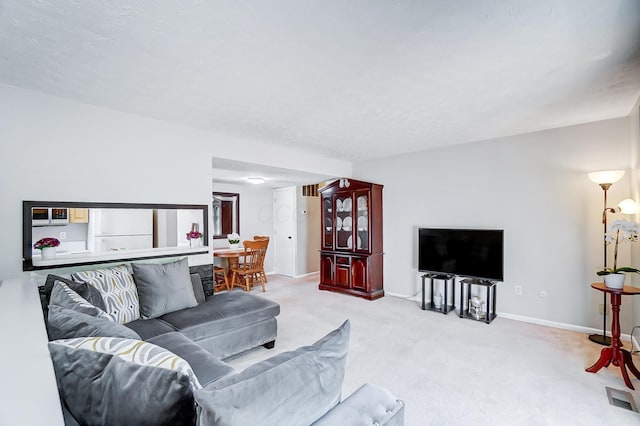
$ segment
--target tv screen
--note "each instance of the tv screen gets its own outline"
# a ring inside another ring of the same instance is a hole
[[[446,274],[498,281],[503,281],[503,230],[452,229],[419,228],[419,271]]]

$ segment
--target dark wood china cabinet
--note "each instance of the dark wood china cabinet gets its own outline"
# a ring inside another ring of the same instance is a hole
[[[384,296],[383,281],[382,185],[344,178],[335,181],[319,190],[321,194],[321,206],[322,236],[319,289],[334,291],[361,297],[371,300]]]

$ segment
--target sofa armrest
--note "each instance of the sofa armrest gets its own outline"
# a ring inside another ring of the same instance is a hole
[[[376,426],[380,425],[393,426],[399,426],[404,425],[404,405],[403,401],[397,398],[385,389],[371,384],[364,384],[346,399],[336,406],[313,424],[313,426],[337,426],[341,425],[360,426]]]

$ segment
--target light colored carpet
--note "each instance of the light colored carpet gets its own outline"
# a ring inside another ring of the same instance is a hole
[[[314,275],[296,280],[280,276],[270,276],[266,294],[256,287],[251,292],[277,301],[282,307],[278,320],[278,337],[275,349],[256,348],[227,360],[237,371],[276,354],[311,344],[349,318],[352,323],[351,340],[343,391],[343,399],[365,382],[382,385],[406,402],[406,425],[614,425],[640,425],[640,415],[609,405],[604,386],[626,389],[618,368],[611,365],[594,374],[583,371],[598,359],[602,346],[590,342],[584,334],[510,320],[499,317],[489,324],[459,318],[454,311],[446,315],[422,310],[415,301],[389,296],[371,301],[317,289],[318,277]],[[640,358],[634,354],[635,365],[640,366]],[[633,380],[634,386],[640,389],[640,380]]]

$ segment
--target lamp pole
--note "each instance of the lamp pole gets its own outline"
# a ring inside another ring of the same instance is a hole
[[[600,185],[604,193],[604,206],[602,216],[602,221],[604,229],[603,237],[603,254],[604,252],[603,261],[603,265],[605,269],[607,266],[607,245],[604,239],[604,235],[607,231],[607,213],[610,211],[615,212],[615,209],[611,209],[607,208],[607,190],[611,187],[612,183],[601,183]],[[602,334],[593,334],[589,335],[589,340],[602,345],[609,346],[611,345],[611,337],[606,336],[607,300],[607,293],[603,291],[603,329]]]

